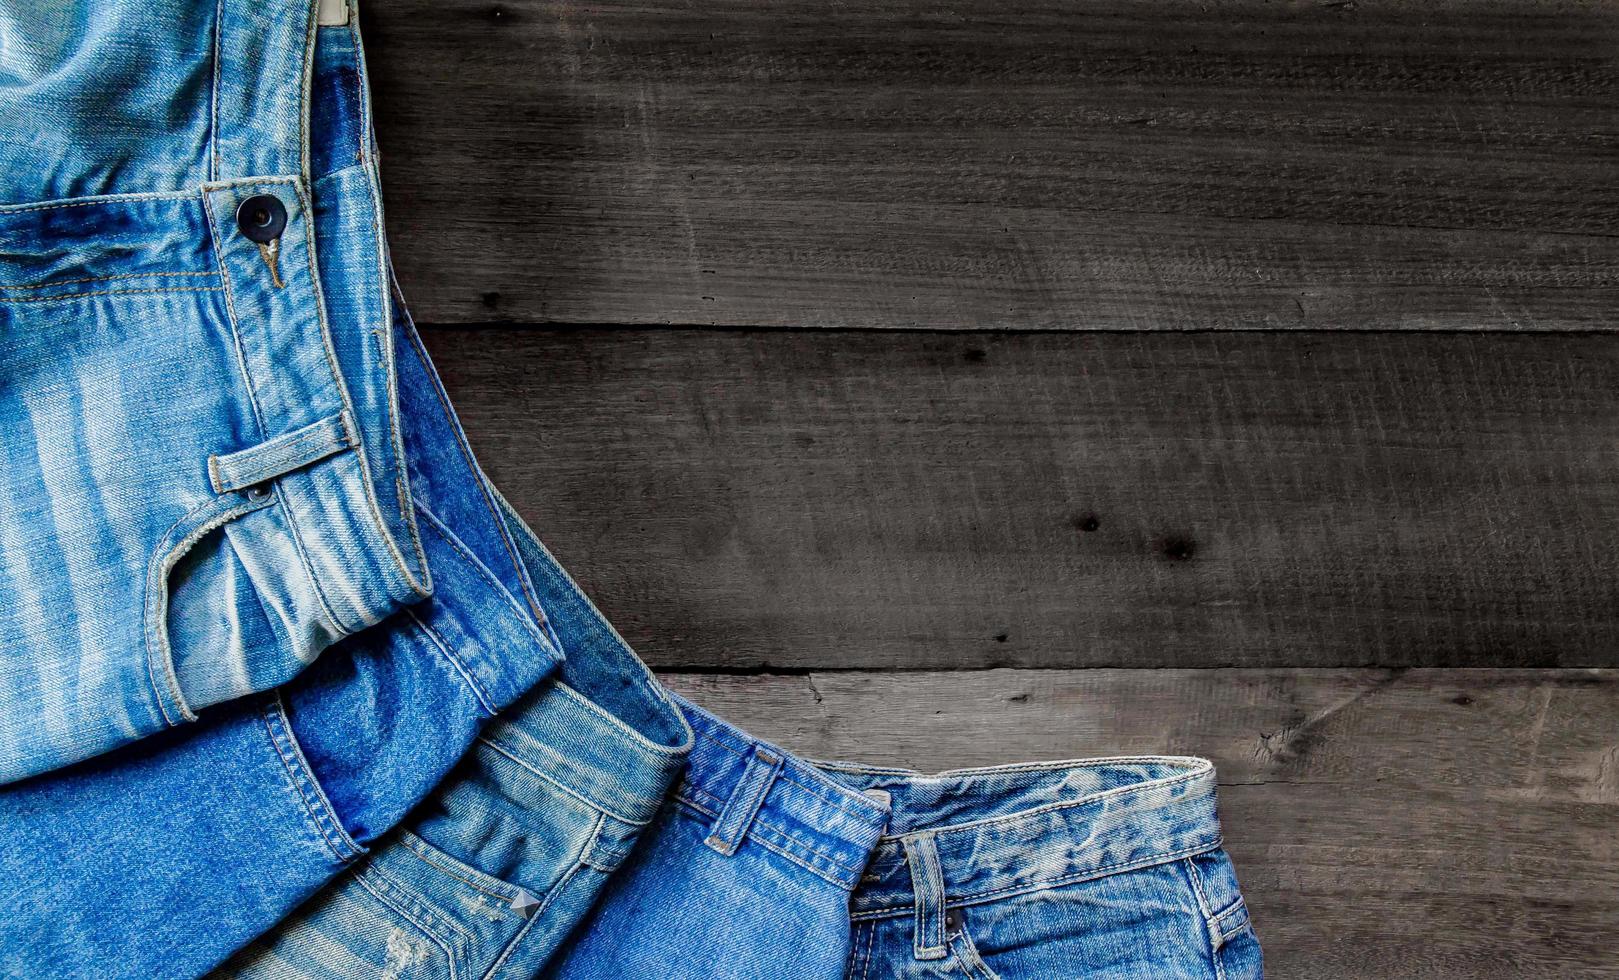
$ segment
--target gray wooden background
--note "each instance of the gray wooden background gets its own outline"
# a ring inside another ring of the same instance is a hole
[[[1564,0],[1209,0],[707,0],[692,2],[371,0],[365,9],[392,238],[402,283],[487,468],[648,660],[679,690],[802,753],[935,768],[1111,753],[1186,752],[1217,760],[1228,838],[1275,978],[1619,977],[1619,334],[1619,3]]]

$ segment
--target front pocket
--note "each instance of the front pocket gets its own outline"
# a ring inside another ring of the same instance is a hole
[[[148,564],[143,617],[148,676],[164,720],[171,726],[196,719],[188,704],[188,697],[196,695],[198,684],[183,686],[171,639],[171,598],[179,589],[179,583],[171,582],[171,576],[200,543],[230,522],[276,503],[272,493],[260,496],[244,495],[221,496],[196,507],[175,523],[157,544]],[[246,572],[210,581],[205,593],[208,610],[216,615],[221,592],[236,597],[230,604],[245,614],[226,619],[226,623],[257,622],[266,618],[251,587],[220,589],[221,583],[245,584]],[[233,572],[241,567],[232,554],[229,561],[194,566],[187,571],[198,574],[204,571]],[[231,637],[232,641],[217,644],[232,651],[244,646],[240,637]],[[204,695],[198,702],[203,705],[215,703],[223,698]],[[210,675],[226,675],[226,669],[210,670]],[[235,662],[224,665],[233,669],[239,666]]]
[[[963,974],[976,980],[1000,980],[999,976],[985,963],[972,939],[968,916],[969,910],[957,909],[951,911],[947,918],[947,926],[953,926],[946,938],[955,963]]]
[[[436,925],[423,919],[423,911],[390,891],[385,880],[363,871],[345,875],[278,927],[234,956],[214,976],[244,980],[388,980],[445,980],[457,974],[453,965],[460,943],[447,941],[442,922]]]

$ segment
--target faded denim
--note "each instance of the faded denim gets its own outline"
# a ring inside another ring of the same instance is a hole
[[[48,771],[196,718],[197,710],[289,681],[325,648],[430,595],[432,582],[403,461],[387,263],[369,126],[351,126],[343,140],[316,145],[314,3],[243,0],[78,0],[0,5],[0,468],[0,783]],[[273,256],[237,228],[237,205],[256,194],[275,197],[288,215]],[[365,116],[363,85],[352,71],[321,110]]]
[[[561,649],[518,546],[519,528],[487,485],[403,306],[395,303],[393,323],[373,343],[397,349],[401,435],[414,517],[437,593],[342,641],[282,688],[205,710],[199,723],[160,733],[131,746],[0,788],[0,976],[112,978],[188,977],[203,974],[294,911],[404,819],[467,753],[484,722],[557,670]],[[347,194],[352,162],[368,143],[359,48],[349,28],[322,28],[319,37],[313,113],[317,172],[339,166],[313,181],[314,232],[320,249],[352,232],[342,204],[325,196]]]
[[[1023,980],[1069,977],[1246,980],[1261,977],[1260,952],[1219,833],[1213,768],[1205,760],[1180,758],[1100,759],[931,774],[839,764],[811,764],[750,737],[693,705],[682,703],[697,738],[685,780],[579,933],[543,975],[550,980],[749,980],[965,978]]]
[[[850,951],[849,901],[870,855],[881,839],[887,808],[778,747],[759,741],[685,700],[680,701],[695,738],[683,778],[641,844],[608,887],[601,902],[543,975],[550,980],[673,980],[677,978],[840,980]]]
[[[407,444],[422,539],[439,588],[434,596],[339,644],[285,687],[208,710],[200,721],[67,768],[0,787],[0,976],[102,978],[190,977],[204,973],[287,916],[329,881],[365,857],[367,848],[399,823],[466,754],[484,722],[558,668],[560,654],[554,632],[533,618],[541,591],[506,549],[512,531],[484,485],[426,362],[403,321],[399,332]],[[530,601],[500,583],[503,576],[524,579]]]
[[[833,764],[824,769],[863,792],[884,794],[890,802],[889,824],[851,901],[852,943],[846,974],[851,980],[878,978],[968,977],[980,980],[1082,977],[1100,980],[1258,980],[1262,975],[1260,951],[1229,859],[1223,851],[1215,804],[1215,772],[1207,761],[1193,758],[1141,757],[1058,762],[922,775],[908,771]]]
[[[228,963],[219,975],[255,980],[438,980],[475,977],[526,980],[535,975],[588,910],[660,806],[680,771],[693,738],[680,710],[526,527],[508,510],[523,557],[567,655],[560,672],[486,727],[466,759],[403,827],[288,921]]]

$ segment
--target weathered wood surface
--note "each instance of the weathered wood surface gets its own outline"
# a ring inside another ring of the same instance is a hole
[[[364,4],[397,265],[422,321],[964,328],[1320,328],[1557,330],[1610,327],[1619,293],[1619,4],[1559,0],[1161,3],[1138,0],[951,0],[641,2],[370,0]]]
[[[1224,831],[1266,952],[1268,976],[1291,979],[1619,978],[1613,947],[1619,907],[1619,672],[1479,670],[1225,670],[832,673],[761,677],[666,675],[669,685],[737,723],[810,757],[851,759],[931,770],[1042,759],[1142,753],[1201,753],[1218,764]]]
[[[1619,666],[1619,336],[1262,333],[1258,334],[585,331],[510,329],[430,332],[428,342],[488,471],[649,660],[665,667],[981,668],[987,666]]]
[[[428,341],[487,469],[643,654],[700,703],[801,753],[936,768],[1142,751],[1204,754],[1220,764],[1224,824],[1275,978],[1619,978],[1619,671],[1619,645],[1619,338],[1607,334],[1619,296],[1619,4],[1570,0],[1171,3],[1124,0],[623,3],[366,0],[365,12],[395,262],[419,320],[430,327],[509,322],[511,329],[429,330]],[[913,331],[759,331],[758,327],[923,328]]]

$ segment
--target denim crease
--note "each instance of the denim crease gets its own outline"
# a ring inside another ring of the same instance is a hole
[[[513,511],[505,510],[524,560],[566,653],[561,670],[488,725],[467,757],[401,828],[289,920],[226,964],[217,976],[256,980],[446,980],[453,977],[532,978],[582,918],[657,812],[690,751],[692,736],[680,710]]]
[[[589,918],[542,975],[550,980],[765,980],[971,977],[1025,980],[1065,977],[1253,979],[1261,976],[1260,954],[1230,862],[1221,847],[1213,768],[1206,760],[1174,757],[1096,759],[926,774],[840,763],[811,763],[751,737],[689,702],[679,700],[697,737],[686,777]]]
[[[828,762],[822,769],[862,792],[879,794],[890,804],[889,824],[850,903],[854,934],[847,969],[849,977],[1102,978],[1199,978],[1245,980],[1261,977],[1260,954],[1230,861],[1221,847],[1213,766],[1205,760],[1181,757],[1127,757],[1018,765],[930,774]]]
[[[312,3],[69,2],[0,7],[0,157],[0,644],[0,783],[49,771],[193,720],[203,708],[284,684],[330,646],[429,596],[433,585],[403,462],[390,296],[364,87],[356,84],[348,124],[320,154],[311,155],[316,46]],[[273,256],[237,228],[236,209],[250,198],[272,199],[287,217]]]
[[[468,752],[484,722],[555,671],[562,656],[502,508],[471,453],[445,393],[401,304],[392,306],[387,345],[398,351],[398,421],[408,466],[401,464],[423,553],[438,588],[434,594],[343,640],[284,686],[203,710],[199,721],[69,766],[0,787],[0,976],[140,978],[200,976],[293,912],[397,825]],[[316,93],[363,91],[363,73],[351,28],[321,28]],[[353,148],[368,139],[365,116],[321,109],[316,145]],[[315,181],[315,235],[320,246],[349,232],[341,211],[318,196],[331,184]],[[316,155],[316,159],[347,160],[347,149]],[[272,503],[285,493],[279,485],[265,497]]]

